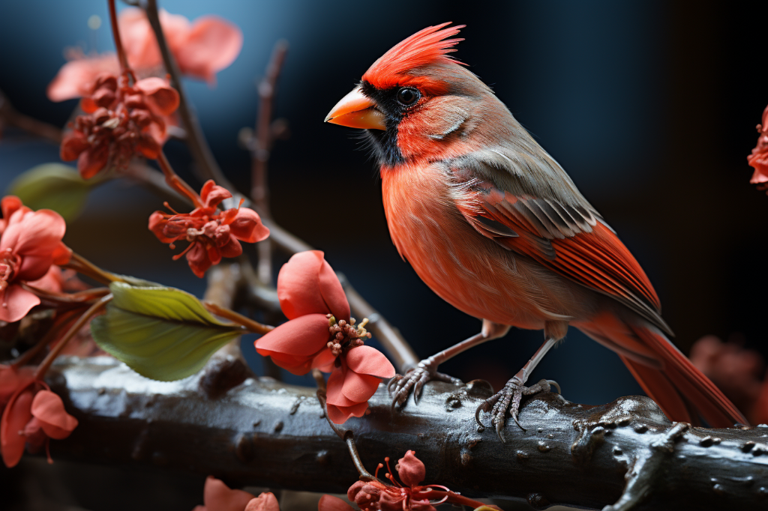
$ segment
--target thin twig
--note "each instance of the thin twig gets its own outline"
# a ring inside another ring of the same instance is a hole
[[[260,99],[260,104],[256,122],[256,137],[251,141],[252,167],[251,198],[258,213],[264,218],[271,218],[269,200],[268,175],[268,162],[275,139],[273,131],[272,116],[278,81],[287,54],[288,46],[286,41],[280,40],[275,45],[265,76],[258,85],[258,92]],[[270,284],[272,280],[272,244],[268,238],[257,245],[258,257],[257,274],[262,283]]]
[[[171,84],[178,92],[180,101],[178,111],[187,135],[185,140],[202,174],[205,179],[212,179],[219,185],[231,190],[235,189],[231,182],[227,180],[216,162],[205,138],[198,120],[188,100],[182,83],[179,69],[166,41],[160,22],[156,0],[147,0],[144,9],[149,22],[156,37],[166,70],[170,76]]]
[[[27,364],[36,358],[39,353],[53,341],[60,332],[59,330],[67,327],[71,322],[75,320],[77,316],[82,311],[74,309],[64,312],[57,318],[48,330],[37,344],[22,354],[9,364],[17,368]]]
[[[55,347],[49,353],[37,369],[35,373],[35,379],[38,380],[42,379],[53,362],[63,349],[71,338],[97,313],[112,300],[113,296],[110,294],[103,297],[92,305],[70,328]]]
[[[5,94],[0,90],[0,124],[4,123],[50,141],[56,144],[60,144],[62,139],[62,130],[54,126],[28,116],[19,112],[13,107]]]
[[[162,150],[161,150],[156,161],[157,161],[165,177],[166,183],[172,188],[192,202],[195,207],[200,207],[202,204],[200,197],[188,184],[177,175],[170,165]]]
[[[116,4],[115,0],[109,0],[108,3],[109,7],[111,27],[118,57],[122,73],[130,70],[130,69],[122,43],[119,31],[116,8]]]

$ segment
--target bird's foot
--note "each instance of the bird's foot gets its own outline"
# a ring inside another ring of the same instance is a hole
[[[429,359],[420,361],[417,366],[409,370],[403,375],[398,374],[393,377],[388,384],[388,388],[392,401],[393,408],[399,406],[404,406],[410,393],[413,392],[414,403],[417,404],[423,390],[424,385],[429,381],[442,381],[459,385],[464,384],[460,379],[441,373],[437,372],[436,368],[439,364]]]
[[[492,423],[501,441],[504,442],[504,438],[502,432],[505,424],[507,411],[509,412],[516,424],[524,431],[526,431],[518,421],[518,415],[522,397],[532,395],[541,392],[550,392],[553,385],[560,394],[559,384],[551,380],[540,380],[537,384],[525,388],[524,383],[519,377],[515,376],[506,383],[503,389],[484,401],[478,406],[475,417],[479,426],[484,427],[479,417],[481,412],[490,412],[492,419]]]

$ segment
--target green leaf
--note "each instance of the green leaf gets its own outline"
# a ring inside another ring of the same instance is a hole
[[[168,381],[182,379],[199,371],[214,352],[243,333],[243,329],[237,325],[220,321],[207,311],[197,298],[181,290],[165,287],[136,287],[126,283],[114,282],[109,286],[114,297],[105,314],[94,319],[91,324],[92,335],[100,347],[142,375],[155,380]]]
[[[23,173],[14,180],[9,187],[8,194],[19,196],[24,204],[34,210],[43,209],[50,209],[56,211],[68,222],[77,217],[83,208],[92,184],[83,180],[75,169],[69,166],[57,163],[49,163],[37,166]]]

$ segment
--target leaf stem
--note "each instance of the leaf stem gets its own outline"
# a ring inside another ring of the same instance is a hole
[[[61,265],[64,268],[72,269],[101,283],[108,285],[113,282],[124,282],[124,279],[112,273],[98,267],[73,251],[70,260],[67,264]]]
[[[37,369],[35,376],[35,380],[42,380],[47,371],[50,367],[55,359],[61,352],[66,345],[85,324],[108,303],[112,300],[113,295],[109,294],[101,298],[88,309],[70,328],[60,341],[49,353]]]
[[[110,293],[109,289],[104,287],[85,290],[73,293],[58,293],[38,288],[22,282],[21,284],[23,288],[35,294],[41,298],[55,303],[68,304],[89,302],[102,297]]]
[[[261,324],[245,316],[226,308],[221,307],[211,302],[205,301],[202,303],[212,313],[232,321],[241,326],[254,333],[265,334],[271,331],[275,328],[274,326]]]

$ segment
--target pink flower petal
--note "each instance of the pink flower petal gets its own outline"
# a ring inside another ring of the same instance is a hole
[[[260,494],[257,498],[252,499],[246,506],[244,511],[280,511],[278,502],[274,494],[270,492],[265,492]]]
[[[56,266],[50,266],[48,272],[40,279],[28,282],[29,285],[35,288],[56,293],[60,293],[63,291],[62,284],[63,283],[62,276],[62,271],[60,267]]]
[[[192,25],[188,19],[182,15],[168,13],[165,9],[160,9],[159,16],[162,28],[168,43],[171,50],[174,55],[178,54],[179,49],[186,41],[189,35]]]
[[[233,236],[242,241],[249,243],[255,243],[263,240],[268,237],[270,232],[268,228],[263,225],[259,216],[255,211],[249,208],[238,208],[237,215],[229,225]]]
[[[243,252],[242,246],[236,238],[230,235],[229,241],[225,244],[219,248],[222,257],[232,258],[240,256]]]
[[[45,255],[50,256],[61,240],[66,230],[66,223],[58,213],[50,210],[40,210],[33,213],[26,214],[20,222],[11,222],[6,229],[0,241],[0,251],[11,248],[14,253],[21,256],[34,255]],[[46,269],[40,276],[45,273]]]
[[[350,400],[357,403],[366,402],[374,395],[381,381],[380,379],[374,376],[365,375],[361,375],[349,369],[345,375],[342,391],[343,395]]]
[[[320,371],[328,372],[330,371],[324,370],[324,368],[328,368],[328,366],[332,366],[336,359],[336,356],[332,353],[330,349],[326,347],[323,349],[313,358],[311,366],[312,368],[316,368],[322,370]]]
[[[225,188],[215,184],[214,180],[209,180],[204,183],[200,194],[201,200],[205,207],[216,209],[223,200],[233,197],[232,194]]]
[[[28,385],[32,380],[31,376],[32,372],[29,367],[23,367],[18,369],[10,365],[0,364],[0,411],[2,411],[3,407],[17,390]]]
[[[141,69],[153,68],[160,65],[162,60],[157,43],[145,13],[140,8],[128,7],[119,12],[118,25],[124,50],[131,67]]]
[[[209,253],[201,243],[195,242],[195,246],[187,252],[186,257],[190,268],[197,277],[202,278],[205,276],[205,272],[209,269],[212,264]]]
[[[240,490],[232,490],[223,482],[211,476],[206,479],[204,491],[204,500],[206,511],[243,511],[245,507],[254,496],[247,492]]]
[[[34,307],[40,303],[40,299],[37,296],[15,284],[11,284],[4,290],[0,292],[0,321],[13,322],[18,321],[24,317]]]
[[[32,415],[39,420],[46,435],[54,439],[63,439],[68,437],[78,424],[78,420],[66,412],[62,399],[56,394],[47,390],[41,390],[36,395],[32,403],[31,409]]]
[[[338,320],[342,319],[349,320],[349,306],[341,286],[333,271],[325,260],[321,251],[306,251],[295,254],[281,269],[278,276],[278,296],[283,312],[290,320],[303,315],[317,313],[322,314],[333,313]]]
[[[2,215],[3,219],[7,222],[14,213],[22,208],[23,204],[21,200],[17,197],[12,195],[4,196],[0,203],[0,210],[2,211]]]
[[[72,250],[68,247],[62,242],[59,242],[54,249],[52,255],[53,260],[53,264],[58,265],[63,265],[68,264],[70,260],[72,255]]]
[[[311,359],[307,357],[303,358],[279,353],[272,353],[270,356],[274,363],[280,367],[295,375],[306,375],[312,368],[311,363]]]
[[[328,307],[338,320],[343,319],[348,321],[350,317],[350,307],[340,282],[330,265],[324,259],[319,274],[320,291]]]
[[[328,418],[336,424],[342,424],[351,417],[362,417],[368,408],[368,403],[364,402],[350,407],[341,407],[328,404],[327,406]]]
[[[158,115],[169,115],[176,111],[180,102],[180,98],[178,92],[164,79],[156,77],[151,77],[137,81],[134,86],[144,93],[147,103],[151,110]]]
[[[392,378],[395,374],[395,369],[389,360],[379,351],[369,346],[359,346],[349,350],[346,355],[346,362],[349,368],[358,374],[362,374],[384,378]]]
[[[347,368],[343,363],[339,366],[335,366],[332,371],[327,382],[326,391],[328,404],[344,405],[347,406],[355,404],[343,396],[342,390]]]
[[[32,417],[30,409],[34,394],[32,389],[28,388],[13,395],[0,420],[0,449],[5,465],[10,468],[18,464],[24,452],[26,438],[18,433],[23,431]]]
[[[408,450],[405,456],[398,461],[397,469],[399,477],[403,483],[408,486],[415,486],[420,484],[425,478],[425,465],[415,456],[415,452],[411,450]]]
[[[259,352],[264,351],[283,353],[296,356],[313,357],[321,350],[326,347],[330,335],[328,329],[328,319],[322,314],[309,314],[287,322],[283,324],[256,340],[256,347]]]
[[[237,26],[221,18],[214,16],[204,16],[195,20],[185,42],[175,53],[181,72],[187,75],[203,79],[211,83],[215,81],[215,73],[229,66],[236,58],[240,52],[243,42],[243,34]]]
[[[116,75],[120,72],[119,63],[115,54],[108,53],[90,57],[84,57],[69,61],[62,67],[47,89],[47,97],[54,102],[60,102],[66,100],[89,95],[96,79],[100,74],[105,72]]]
[[[352,507],[348,503],[341,499],[337,497],[328,494],[322,496],[318,503],[318,511],[354,511]]]

